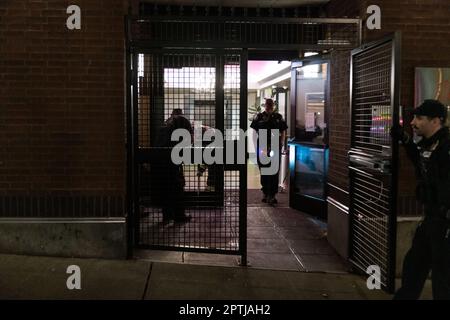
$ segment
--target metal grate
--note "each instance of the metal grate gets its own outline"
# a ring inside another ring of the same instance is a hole
[[[395,287],[396,208],[396,201],[398,150],[398,144],[390,138],[390,128],[398,119],[399,108],[398,104],[399,38],[395,35],[352,51],[351,73],[352,109],[351,148],[349,152],[350,192],[350,211],[351,241],[350,260],[364,275],[368,266],[375,265],[380,268],[382,286],[392,293]]]
[[[388,268],[390,255],[388,218],[390,209],[389,185],[381,179],[367,175],[355,171],[352,180],[354,190],[352,194],[353,208],[352,234],[353,240],[352,257],[353,261],[364,269],[370,265],[376,265],[380,266],[381,276],[381,283],[386,286],[388,282]]]
[[[285,8],[269,7],[226,7],[222,6],[172,5],[152,3],[141,1],[139,5],[139,14],[146,16],[157,16],[161,15],[166,16],[183,16],[188,17],[192,16],[227,17],[251,17],[249,18],[262,17],[271,18],[276,17],[281,18],[318,17],[321,12],[320,6],[303,6]]]
[[[46,193],[38,193],[25,195],[22,193],[4,195],[0,196],[0,218],[98,218],[123,217],[124,213],[124,200],[123,196],[119,195],[114,196],[101,194],[95,195],[90,195],[80,194],[76,192],[50,192]]]
[[[241,253],[241,238],[246,236],[240,231],[242,216],[246,212],[241,210],[242,199],[240,198],[241,172],[245,166],[231,168],[221,164],[208,165],[203,162],[174,165],[170,159],[171,147],[160,146],[163,125],[175,109],[182,109],[184,116],[189,122],[192,128],[202,126],[202,132],[209,128],[219,130],[223,133],[225,129],[239,130],[241,126],[240,112],[241,108],[241,58],[239,54],[201,53],[197,50],[165,51],[138,54],[136,59],[137,69],[137,108],[136,113],[137,155],[135,161],[138,188],[137,192],[138,222],[136,226],[136,243],[138,247],[194,251],[218,252],[236,254]],[[179,222],[164,219],[164,212],[181,210],[192,219],[186,222]],[[208,143],[194,144],[190,149],[192,159],[195,152],[199,150],[204,151]],[[224,138],[236,140],[239,135],[232,134]],[[197,142],[200,137],[194,131],[193,139]]]
[[[224,93],[225,97],[224,106],[224,126],[225,132],[231,133],[226,138],[231,140],[235,140],[239,139],[240,119],[240,89],[241,85],[240,80],[240,57],[237,55],[225,55],[224,80]]]
[[[366,151],[382,151],[383,147],[390,147],[391,143],[389,132],[392,121],[391,94],[391,77],[392,45],[388,43],[370,51],[370,53],[358,55],[354,57],[353,71],[353,104],[352,109],[353,115],[352,146]]]
[[[217,192],[212,191],[206,192],[207,186],[207,178],[199,179],[199,184],[194,182],[197,178],[195,170],[185,170],[185,179],[190,182],[190,187],[185,189],[183,198],[186,213],[193,217],[188,223],[163,222],[162,208],[155,198],[147,202],[145,197],[141,197],[141,205],[139,231],[140,236],[138,246],[145,247],[194,251],[235,252],[239,252],[239,172],[233,171],[225,171],[215,168],[215,173],[224,176],[224,185],[222,190]],[[167,197],[171,197],[171,187],[164,178],[160,184],[159,188]],[[154,194],[156,189],[151,189],[149,194]],[[162,170],[158,166],[155,170]],[[153,180],[152,184],[159,181]]]
[[[345,48],[350,49],[358,46],[360,38],[360,21],[355,19],[303,18],[279,18],[243,17],[175,16],[167,16],[162,15],[147,17],[130,17],[129,24],[130,33],[128,36],[131,41],[136,43],[143,42],[154,47],[192,47],[225,48],[272,48],[297,49],[301,48],[313,50],[326,50],[332,48]]]

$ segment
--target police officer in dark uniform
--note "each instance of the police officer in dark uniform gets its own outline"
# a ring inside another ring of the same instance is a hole
[[[155,171],[157,176],[157,184],[154,188],[154,192],[158,193],[162,204],[163,221],[167,222],[170,220],[180,223],[188,222],[192,217],[185,214],[184,197],[184,192],[185,180],[182,165],[174,164],[171,159],[171,152],[173,148],[178,142],[171,140],[172,132],[177,129],[186,129],[192,136],[193,132],[192,126],[188,119],[184,117],[181,109],[174,109],[171,116],[165,122],[161,128],[158,137],[157,146],[162,147],[156,160],[158,167]]]
[[[420,141],[416,143],[403,131],[401,127],[393,128],[394,133],[404,145],[408,155],[415,165],[418,182],[417,189],[417,197],[424,206],[425,217],[417,229],[410,249],[404,259],[402,274],[402,286],[395,294],[394,299],[418,299],[430,270],[432,270],[432,287],[434,299],[450,299],[450,144],[449,129],[445,125],[447,114],[447,108],[437,100],[425,100],[414,112],[414,117],[411,124],[417,136],[421,137]]]
[[[278,154],[274,151],[273,155],[281,158],[281,149],[283,148],[288,126],[279,113],[274,111],[274,101],[271,99],[266,99],[265,104],[265,111],[256,115],[253,120],[250,126],[252,128],[257,132],[261,129],[265,129],[268,130],[267,138],[268,136],[267,146],[271,146],[271,139],[274,135],[271,131],[271,129],[278,129],[280,134],[278,135],[280,140]],[[264,195],[262,201],[272,205],[278,203],[275,197],[278,192],[279,168],[276,174],[270,175],[265,175],[261,174],[261,180],[262,190]],[[263,167],[269,167],[270,164],[265,165],[260,162],[260,158],[261,152],[265,152],[270,155],[270,150],[261,150],[260,145],[259,138],[258,140],[256,149],[258,165],[260,169]]]

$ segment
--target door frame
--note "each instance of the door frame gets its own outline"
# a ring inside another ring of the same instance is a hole
[[[323,220],[327,220],[327,202],[326,197],[328,193],[328,172],[325,173],[324,190],[325,198],[322,200],[307,196],[294,194],[295,180],[295,159],[296,145],[309,147],[324,148],[324,159],[328,159],[327,153],[329,149],[329,119],[330,93],[331,57],[328,55],[318,55],[292,61],[291,68],[291,88],[290,95],[291,117],[291,137],[295,138],[297,102],[297,69],[309,65],[322,64],[327,63],[325,90],[324,120],[326,124],[325,137],[325,144],[319,144],[297,141],[293,142],[290,146],[289,152],[294,152],[294,155],[290,155],[290,160],[294,159],[294,164],[291,163],[290,170],[290,190],[289,205],[293,208],[317,217]]]

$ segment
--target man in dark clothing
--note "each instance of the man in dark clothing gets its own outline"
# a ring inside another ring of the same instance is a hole
[[[424,206],[425,216],[416,231],[411,248],[405,256],[402,273],[402,286],[396,293],[393,299],[418,299],[430,270],[432,270],[432,287],[434,299],[450,299],[450,151],[449,128],[444,126],[447,116],[447,108],[437,100],[425,100],[414,112],[414,118],[411,123],[416,135],[423,138],[416,144],[401,128],[393,128],[394,136],[398,137],[404,145],[408,155],[415,165],[418,182],[417,189],[417,197]]]
[[[258,165],[260,169],[262,190],[264,195],[262,201],[273,205],[277,203],[277,201],[275,197],[278,192],[279,173],[279,169],[277,169],[275,174],[269,175],[265,175],[261,170],[261,168],[270,166],[270,164],[263,164],[260,160],[261,152],[269,156],[278,156],[279,163],[281,163],[281,149],[283,148],[286,135],[286,131],[288,127],[286,123],[278,112],[274,112],[274,101],[271,99],[266,99],[265,104],[265,111],[256,115],[253,120],[250,126],[252,128],[259,134],[259,130],[264,129],[268,131],[267,138],[268,138],[266,151],[262,148],[259,139],[256,144],[256,150]],[[273,128],[279,130],[279,138],[280,140],[278,153],[274,150],[270,150],[271,142],[271,138],[277,135],[272,132]],[[275,151],[272,154],[271,151]]]
[[[185,180],[182,165],[174,164],[171,159],[171,152],[173,148],[178,142],[170,140],[172,133],[177,129],[185,129],[193,134],[191,123],[183,115],[181,109],[174,109],[171,116],[164,123],[160,130],[157,142],[157,146],[161,148],[156,160],[157,166],[155,172],[158,177],[154,190],[159,196],[162,205],[163,221],[166,222],[170,220],[177,222],[188,222],[192,217],[185,214],[184,201],[184,190]]]

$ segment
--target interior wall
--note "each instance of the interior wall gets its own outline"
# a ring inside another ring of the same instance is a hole
[[[305,121],[306,103],[306,94],[311,93],[324,93],[325,95],[324,88],[325,90],[326,79],[320,78],[315,79],[297,79],[297,97],[296,95],[297,100],[296,121],[296,128],[301,126],[304,128]]]
[[[251,123],[255,114],[249,112],[248,115],[248,124],[247,128],[248,132],[247,147],[248,152],[251,153],[255,153],[255,146],[252,138],[254,131],[250,126]],[[254,106],[257,102],[258,101],[257,96],[257,90],[250,90],[248,91],[248,95],[247,106],[249,107]]]

